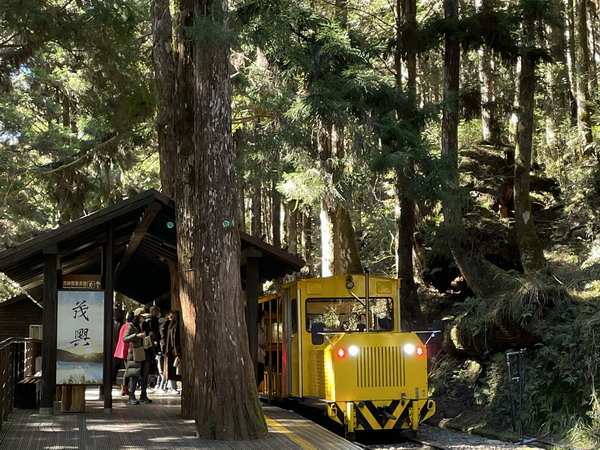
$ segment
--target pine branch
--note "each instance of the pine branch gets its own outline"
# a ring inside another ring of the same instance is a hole
[[[82,153],[81,152],[77,158],[71,161],[67,162],[67,160],[57,161],[35,169],[31,171],[46,175],[55,173],[72,167],[80,163],[88,157],[103,150],[110,146],[115,144],[124,138],[132,134],[137,133],[147,128],[148,127],[142,127],[135,130],[133,130],[113,136],[88,150]],[[51,170],[42,170],[47,167],[51,167]]]

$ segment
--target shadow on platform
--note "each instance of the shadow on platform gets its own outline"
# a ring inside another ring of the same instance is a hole
[[[113,410],[106,413],[96,391],[89,390],[86,394],[86,411],[78,413],[60,413],[52,415],[40,415],[37,410],[15,409],[0,431],[0,448],[13,450],[56,449],[246,449],[274,449],[355,449],[359,448],[348,441],[292,412],[272,406],[263,406],[269,429],[269,437],[261,440],[243,441],[218,441],[196,438],[194,421],[180,418],[180,394],[149,394],[154,403],[147,405],[127,405],[127,397],[120,396],[117,390],[113,390]]]

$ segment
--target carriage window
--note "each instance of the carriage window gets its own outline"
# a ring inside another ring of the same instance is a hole
[[[363,331],[367,325],[365,298],[311,298],[306,300],[306,330],[310,331],[314,322],[322,322],[325,326],[324,331],[333,332],[353,332]],[[369,298],[369,331],[390,331],[394,329],[393,320],[394,315],[393,306],[393,300],[389,298]]]

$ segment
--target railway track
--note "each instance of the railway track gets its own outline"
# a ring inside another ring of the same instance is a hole
[[[416,438],[405,437],[407,438],[403,438],[408,442],[400,442],[391,444],[387,444],[383,446],[380,444],[372,444],[370,445],[355,441],[352,441],[353,444],[367,450],[396,449],[394,450],[410,449],[421,448],[425,449],[446,450],[450,450],[449,448],[426,440],[423,440]]]
[[[435,427],[426,424],[422,424],[416,436],[412,436],[406,431],[402,432],[386,431],[363,431],[357,432],[356,439],[352,440],[353,444],[367,450],[398,450],[419,449],[461,450],[474,449],[481,450],[514,449],[517,444],[513,442],[503,442],[489,439],[479,436]],[[330,420],[320,411],[294,404],[293,410],[302,416],[337,434],[343,435],[343,428]],[[517,447],[521,450],[540,448],[545,448],[535,443]]]

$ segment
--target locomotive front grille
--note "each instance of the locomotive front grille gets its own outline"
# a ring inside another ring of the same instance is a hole
[[[400,387],[404,385],[404,359],[402,355],[401,348],[397,346],[389,346],[385,347],[362,347],[359,352],[357,362],[357,387],[362,388]]]

